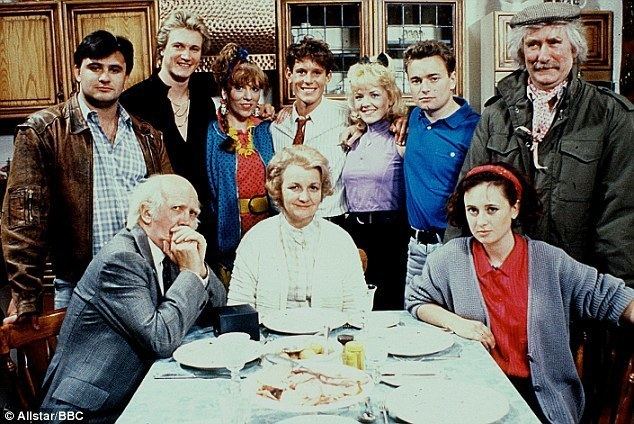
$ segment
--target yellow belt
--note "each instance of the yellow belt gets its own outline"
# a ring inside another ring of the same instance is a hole
[[[255,215],[265,213],[269,211],[269,202],[267,196],[258,196],[250,198],[238,198],[239,210],[240,214],[245,214],[250,213]]]

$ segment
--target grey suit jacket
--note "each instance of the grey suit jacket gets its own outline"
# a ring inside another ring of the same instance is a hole
[[[85,421],[113,422],[121,412],[156,358],[169,357],[178,346],[208,300],[215,306],[226,305],[226,293],[222,283],[211,272],[206,290],[196,275],[188,271],[179,273],[163,299],[160,292],[147,236],[138,225],[133,230],[122,230],[93,259],[76,287],[68,307],[66,316],[60,332],[58,346],[45,377],[43,390],[46,394],[42,406],[42,411],[71,410],[84,412]]]

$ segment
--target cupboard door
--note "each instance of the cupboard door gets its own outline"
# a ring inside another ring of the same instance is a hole
[[[0,6],[0,88],[0,118],[14,118],[23,117],[37,110],[54,105],[64,99],[63,82],[67,76],[63,75],[62,54],[61,42],[58,38],[58,29],[60,25],[60,9],[57,3],[47,2],[31,3],[24,2],[17,4],[8,4]]]
[[[408,46],[417,42],[430,39],[442,41],[454,49],[456,60],[456,66],[457,82],[456,93],[461,96],[463,92],[464,61],[463,56],[463,7],[462,0],[446,0],[426,1],[404,0],[379,0],[376,13],[378,21],[383,24],[377,26],[377,50],[386,52],[394,60],[393,65],[396,73],[397,83],[403,92],[407,96],[410,91],[407,76],[403,64],[403,53]]]
[[[336,1],[322,0],[277,0],[277,13],[279,21],[278,30],[278,72],[280,84],[280,99],[283,104],[288,104],[294,101],[294,97],[288,86],[285,75],[286,71],[285,57],[287,48],[290,44],[299,42],[307,35],[327,42],[335,57],[335,63],[331,79],[326,89],[326,96],[333,98],[344,98],[348,89],[346,75],[350,66],[358,62],[360,56],[370,54],[373,23],[372,15],[370,10],[371,4],[369,0],[340,0]]]
[[[156,2],[152,0],[143,0],[141,1],[104,1],[87,3],[79,1],[68,1],[64,3],[65,26],[72,52],[73,51],[85,36],[99,29],[104,29],[116,35],[124,36],[130,40],[134,47],[134,66],[126,84],[127,88],[151,76],[155,61],[154,55],[156,42],[157,18]],[[68,55],[69,69],[73,68],[72,53]]]

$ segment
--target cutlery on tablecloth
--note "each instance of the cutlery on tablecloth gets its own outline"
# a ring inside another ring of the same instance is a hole
[[[381,376],[437,376],[437,374],[435,373],[413,372],[383,372],[382,371]]]
[[[384,424],[388,424],[388,418],[387,409],[385,404],[382,400],[379,404],[379,411],[383,419]]]
[[[225,374],[218,374],[208,375],[204,374],[178,373],[167,372],[165,373],[158,373],[153,376],[154,379],[229,379],[231,375]],[[247,378],[244,376],[240,376],[241,379]]]

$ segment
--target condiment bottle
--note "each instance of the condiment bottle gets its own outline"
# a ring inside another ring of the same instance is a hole
[[[364,348],[363,344],[358,341],[349,341],[344,347],[344,363],[351,366],[355,367],[361,370],[365,370],[365,357]]]

